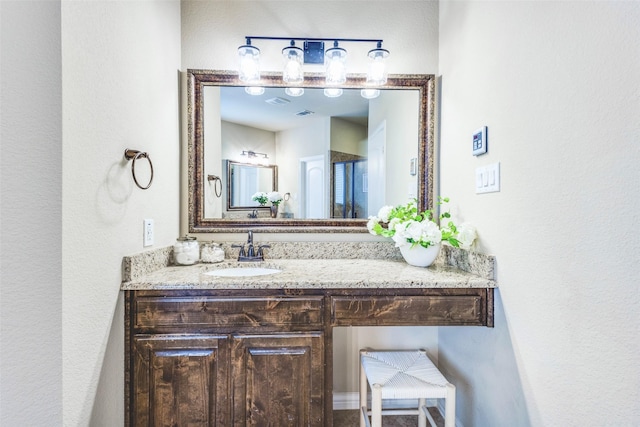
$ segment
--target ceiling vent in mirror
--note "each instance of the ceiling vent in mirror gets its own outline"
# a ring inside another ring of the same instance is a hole
[[[290,101],[290,100],[283,98],[279,97],[276,97],[268,99],[265,102],[272,105],[283,105],[291,102]]]
[[[303,110],[296,113],[295,114],[296,116],[300,116],[300,117],[314,114],[314,112],[309,110]]]

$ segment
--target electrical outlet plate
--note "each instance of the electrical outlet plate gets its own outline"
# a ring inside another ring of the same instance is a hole
[[[154,223],[153,219],[144,219],[143,224],[143,246],[145,247],[150,246],[154,244]]]

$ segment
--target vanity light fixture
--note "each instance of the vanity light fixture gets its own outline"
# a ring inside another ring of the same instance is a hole
[[[241,153],[242,156],[246,156],[250,159],[268,159],[268,155],[264,153],[255,152],[251,150],[243,150]]]
[[[325,81],[328,87],[324,94],[331,97],[341,96],[342,91],[333,87],[343,84],[346,80],[347,69],[346,65],[347,51],[338,45],[343,42],[368,43],[375,43],[376,47],[368,52],[369,61],[367,70],[366,85],[373,87],[385,85],[387,81],[386,59],[389,55],[389,51],[382,48],[383,40],[379,39],[312,38],[304,37],[285,37],[245,36],[246,43],[238,48],[239,64],[239,80],[252,88],[246,93],[257,94],[260,80],[260,50],[251,44],[252,40],[288,40],[290,45],[282,49],[282,54],[284,58],[283,81],[286,87],[285,92],[290,96],[300,96],[305,92],[301,86],[304,81],[303,64],[325,64]],[[377,92],[371,91],[362,92],[362,96],[370,98]],[[333,46],[325,51],[324,46],[325,41],[333,42]],[[296,46],[296,41],[303,41],[304,49]]]

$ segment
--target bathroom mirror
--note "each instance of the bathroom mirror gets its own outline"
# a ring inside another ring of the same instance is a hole
[[[258,192],[268,193],[273,191],[277,191],[277,166],[245,163],[231,161],[227,161],[227,191],[226,193],[228,210],[240,210],[269,209],[269,206],[260,206],[260,204],[252,199],[253,195]]]
[[[404,203],[415,196],[421,209],[433,208],[434,142],[434,75],[391,75],[377,98],[366,100],[360,96],[360,90],[365,87],[364,75],[349,75],[340,98],[328,98],[323,95],[324,79],[321,75],[305,75],[303,98],[286,95],[280,74],[270,73],[262,76],[261,85],[266,89],[264,95],[252,96],[246,93],[235,72],[202,70],[187,70],[188,159],[188,232],[240,232],[250,228],[266,232],[366,232],[366,217],[377,213],[380,205]],[[227,188],[231,179],[224,173],[225,161],[243,162],[242,151],[262,152],[278,168],[275,188],[291,196],[279,206],[279,218],[250,218],[248,214],[255,206],[233,208],[210,188],[213,184],[204,178],[209,174],[225,177]],[[277,128],[279,121],[270,117],[261,125],[258,119],[263,109],[293,108],[305,122],[290,128]],[[357,207],[353,191],[365,192],[364,206]],[[234,110],[243,113],[235,116],[227,112],[229,100],[240,104]],[[354,108],[365,111],[350,112],[345,104],[360,105]],[[321,101],[302,100],[307,94]],[[252,104],[241,104],[241,99],[248,99]]]

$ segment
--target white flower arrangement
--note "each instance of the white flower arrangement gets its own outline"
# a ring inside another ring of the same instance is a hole
[[[252,195],[251,199],[254,201],[258,202],[262,206],[266,204],[269,200],[267,193],[263,192],[257,192]]]
[[[269,192],[267,195],[268,201],[269,201],[273,204],[271,205],[277,206],[281,203],[283,199],[282,195],[278,192],[276,191],[272,191],[274,192]]]
[[[464,249],[469,249],[477,237],[476,228],[466,223],[457,226],[450,220],[444,225],[444,219],[450,219],[449,212],[444,212],[438,217],[440,224],[435,221],[433,212],[429,210],[419,212],[417,208],[417,200],[413,199],[405,205],[391,206],[385,206],[380,209],[377,216],[370,216],[367,225],[370,234],[393,238],[396,247],[408,245],[414,246],[418,244],[426,248],[444,241],[455,247],[460,247]],[[438,204],[448,203],[449,198],[440,198]]]

